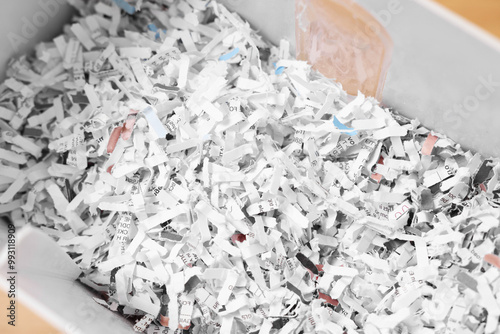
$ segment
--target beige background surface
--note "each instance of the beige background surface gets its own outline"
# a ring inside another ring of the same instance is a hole
[[[479,26],[500,38],[500,1],[496,0],[473,0],[475,1],[467,0],[435,0],[438,2],[459,14]]]

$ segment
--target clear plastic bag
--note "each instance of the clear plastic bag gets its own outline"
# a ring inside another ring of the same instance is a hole
[[[337,80],[350,95],[357,95],[358,90],[369,96],[373,96],[381,101],[384,83],[391,60],[393,45],[391,38],[384,27],[366,10],[351,0],[296,0],[296,36],[297,58],[303,60],[307,60],[319,71],[327,77]]]

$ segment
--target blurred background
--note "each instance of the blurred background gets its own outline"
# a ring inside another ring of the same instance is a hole
[[[494,0],[477,0],[473,1],[465,0],[436,0],[438,2],[486,30],[500,38],[500,1]]]
[[[0,35],[0,41],[2,48],[0,54],[0,69],[2,69],[2,78],[6,64],[10,58],[31,48],[36,40],[48,39],[56,34],[63,23],[67,21],[69,9],[62,5],[63,0],[53,0],[58,5],[43,9],[48,13],[52,13],[51,22],[45,23],[46,27],[40,22],[40,29],[36,29],[28,40],[22,40],[12,43],[12,36],[4,33]],[[481,28],[500,39],[500,0],[435,0],[437,2]],[[39,6],[43,3],[47,3],[51,1],[35,0],[25,0],[13,3],[9,2],[8,6],[3,2],[4,10],[0,11],[0,32],[15,32],[20,33],[23,25],[23,17],[31,17],[40,10]],[[18,303],[17,322],[15,329],[7,325],[4,316],[0,324],[0,333],[23,333],[54,334],[59,333],[43,320],[27,308]],[[8,299],[5,292],[0,291],[0,307],[5,310],[4,306],[8,304]],[[6,231],[0,230],[0,234],[4,235]],[[492,129],[497,130],[497,125],[493,125]],[[242,1],[231,1],[236,4]],[[24,33],[32,34],[29,31]],[[466,48],[467,44],[461,47]],[[1,247],[4,242],[0,242]]]

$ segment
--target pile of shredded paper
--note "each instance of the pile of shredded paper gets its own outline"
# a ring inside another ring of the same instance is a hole
[[[307,63],[291,59],[286,40],[277,47],[267,44],[242,19],[214,1],[191,0],[135,1],[71,1],[80,13],[54,41],[37,45],[35,54],[12,60],[7,79],[0,87],[1,169],[0,213],[8,213],[17,227],[28,223],[39,227],[57,241],[83,270],[80,281],[97,291],[95,301],[129,319],[135,331],[149,333],[300,333],[498,333],[500,312],[499,203],[500,162],[463,150],[452,141],[382,107],[372,98],[346,96],[340,85],[311,70]]]

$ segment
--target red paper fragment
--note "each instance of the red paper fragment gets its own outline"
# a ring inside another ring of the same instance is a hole
[[[381,180],[383,176],[381,174],[375,173],[371,175],[371,178],[379,183],[380,183]]]
[[[338,300],[334,299],[332,299],[329,295],[318,292],[318,297],[319,299],[323,299],[328,303],[334,306],[337,306],[339,304]]]
[[[246,240],[246,236],[243,234],[234,234],[231,238],[234,244],[236,241],[241,242],[242,242]]]
[[[169,323],[169,317],[161,315],[160,316],[160,324],[165,327],[168,327]],[[178,327],[178,329],[188,330],[190,328],[190,324],[184,327],[179,324]]]
[[[484,260],[490,264],[495,266],[496,267],[500,269],[500,258],[497,256],[493,254],[487,254],[484,256]]]
[[[107,153],[111,153],[113,152],[115,148],[121,133],[123,129],[123,127],[117,127],[115,128],[114,128],[110,136],[107,147]]]
[[[129,116],[124,124],[122,129],[121,138],[124,140],[128,140],[131,136],[136,119],[135,116],[132,116],[132,118],[129,114]]]
[[[373,173],[371,176],[371,178],[379,183],[381,182],[383,176],[382,175],[377,173]],[[379,164],[384,164],[384,159],[381,155],[379,159],[377,162]]]
[[[431,134],[429,134],[427,138],[423,144],[421,151],[422,155],[431,155],[431,153],[435,144],[439,138],[438,137]]]
[[[169,321],[169,317],[168,317],[161,315],[160,316],[160,324],[165,327],[168,327]]]

